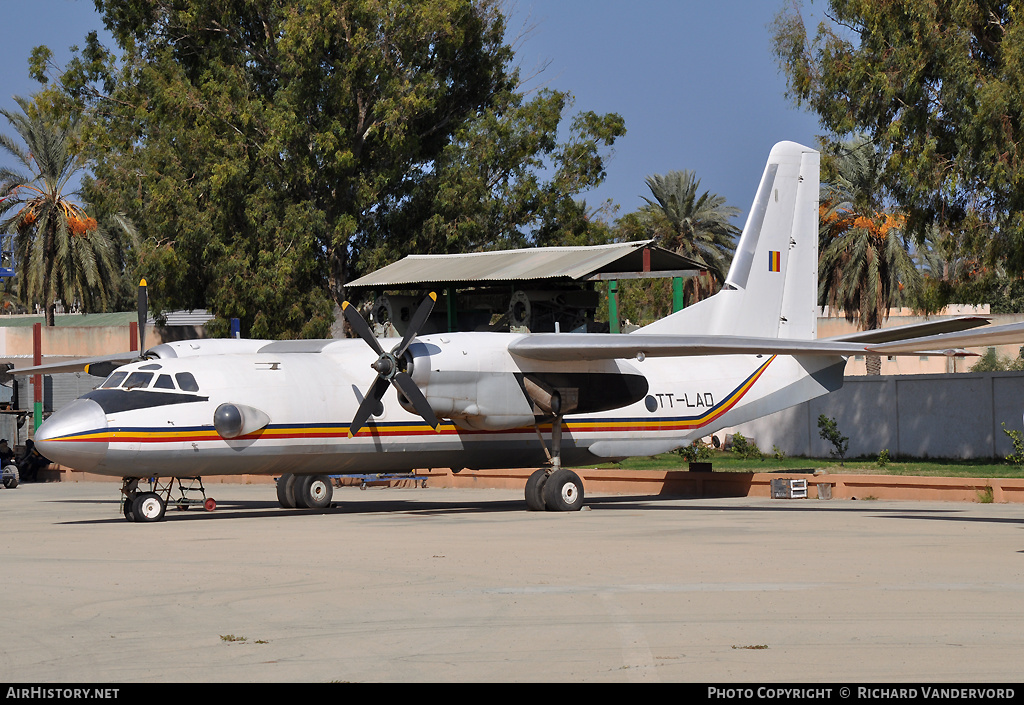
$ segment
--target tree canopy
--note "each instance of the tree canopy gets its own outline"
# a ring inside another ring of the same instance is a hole
[[[84,166],[76,119],[51,115],[47,107],[16,97],[21,112],[0,110],[17,135],[0,134],[0,150],[15,158],[18,167],[0,167],[0,232],[15,234],[16,283],[19,296],[27,306],[39,305],[44,312],[47,325],[53,325],[57,303],[70,307],[80,305],[86,311],[102,310],[123,292],[124,250],[134,244],[136,235],[132,224],[119,214],[110,219],[123,237],[108,235],[106,223],[89,214],[79,199],[76,181]]]
[[[773,29],[774,49],[787,78],[790,96],[816,113],[835,143],[854,133],[865,133],[885,158],[880,172],[878,197],[898,204],[906,219],[906,228],[920,240],[933,227],[954,240],[957,249],[993,263],[1002,261],[1018,272],[1024,264],[1024,30],[1013,2],[994,0],[951,2],[940,0],[909,0],[881,3],[868,0],[828,0],[824,20],[810,38],[797,3],[778,14]]]
[[[600,182],[607,151],[625,128],[619,116],[581,113],[570,124],[566,141],[557,141],[569,95],[545,90],[527,100],[505,39],[505,22],[497,0],[435,0],[413,3],[390,0],[258,0],[212,3],[199,0],[95,0],[118,46],[117,55],[91,36],[49,90],[83,115],[94,177],[86,186],[91,199],[108,211],[129,213],[145,237],[138,266],[151,285],[155,308],[211,308],[222,330],[230,317],[239,317],[249,335],[263,337],[325,336],[350,278],[412,251],[449,251],[586,237],[591,224],[574,196]],[[31,66],[43,78],[47,55],[37,49]]]
[[[882,160],[868,139],[861,137],[842,144],[836,153],[827,155],[832,175],[822,188],[819,209],[819,305],[828,305],[835,311],[842,310],[847,320],[866,330],[881,328],[891,308],[908,302],[919,286],[921,276],[907,248],[903,235],[903,216],[880,208],[873,203]]]

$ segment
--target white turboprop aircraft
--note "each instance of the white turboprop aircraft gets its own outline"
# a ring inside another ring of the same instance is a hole
[[[343,313],[361,339],[287,341],[208,339],[160,344],[112,372],[100,386],[49,417],[35,433],[35,444],[47,458],[74,469],[123,478],[124,517],[139,522],[160,520],[172,498],[171,481],[185,478],[237,474],[279,475],[278,496],[283,506],[326,507],[332,500],[331,475],[409,471],[418,468],[538,467],[525,486],[529,509],[578,510],[584,502],[584,486],[577,474],[564,467],[671,451],[718,430],[755,419],[840,388],[847,355],[871,353],[885,355],[943,351],[950,354],[967,345],[1024,341],[1024,323],[966,332],[984,321],[971,319],[853,334],[839,339],[816,340],[819,153],[785,141],[773,147],[723,289],[718,294],[630,334],[529,334],[469,332],[416,336],[436,298],[426,297],[398,345],[375,339],[355,308],[346,304]],[[16,371],[19,375],[72,368],[48,365]],[[148,477],[151,492],[138,487]]]

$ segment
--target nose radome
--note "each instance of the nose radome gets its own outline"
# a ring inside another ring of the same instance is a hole
[[[50,460],[79,471],[91,471],[105,458],[108,448],[106,415],[98,403],[89,399],[80,398],[53,414],[36,430],[34,441],[39,452]]]

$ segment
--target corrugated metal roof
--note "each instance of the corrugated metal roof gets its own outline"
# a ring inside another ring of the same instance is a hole
[[[122,313],[74,314],[55,314],[55,326],[61,327],[127,326],[131,320],[137,320],[137,314],[133,312],[120,312]],[[45,317],[41,315],[5,315],[0,317],[0,327],[30,327],[35,323],[45,323]]]
[[[59,314],[55,316],[55,327],[91,327],[98,326],[115,327],[126,326],[138,320],[137,312],[126,312],[89,314]],[[167,326],[202,326],[215,316],[204,309],[192,311],[164,311],[167,321]],[[38,322],[45,323],[45,318],[40,315],[0,315],[0,327],[21,327],[30,326]],[[155,320],[151,315],[147,320],[147,325],[155,325]]]
[[[707,265],[662,248],[651,246],[652,240],[597,246],[553,247],[447,255],[412,255],[345,285],[352,288],[397,286],[427,283],[458,283],[558,279],[583,280],[603,272],[641,272],[644,247],[651,251],[651,271],[674,271],[684,269],[705,269]]]
[[[201,326],[216,317],[207,310],[201,309],[190,311],[166,311],[162,313],[166,320],[166,326]],[[147,317],[147,325],[153,325],[156,323],[154,316]]]

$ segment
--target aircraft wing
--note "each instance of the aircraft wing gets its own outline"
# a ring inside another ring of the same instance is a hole
[[[91,357],[66,360],[61,362],[49,363],[33,366],[21,367],[10,370],[9,374],[23,375],[69,373],[88,371],[89,365],[99,365],[105,363],[116,363],[125,364],[139,358],[141,353],[137,351],[131,351]]]
[[[690,336],[647,334],[540,333],[527,335],[509,345],[509,352],[518,357],[548,361],[568,361],[635,358],[650,356],[658,357],[745,354],[818,355],[841,356],[866,353],[867,346],[853,343],[731,336]]]
[[[678,356],[749,354],[768,354],[822,356],[843,356],[867,354],[892,355],[936,354],[965,355],[964,348],[1017,343],[1024,344],[1024,322],[980,329],[973,329],[886,342],[848,341],[837,339],[808,340],[733,336],[690,336],[647,334],[529,334],[510,344],[509,352],[521,358],[549,361],[569,361]],[[921,330],[936,329],[928,324],[904,328]],[[971,322],[964,320],[958,322],[936,322],[963,326]]]

